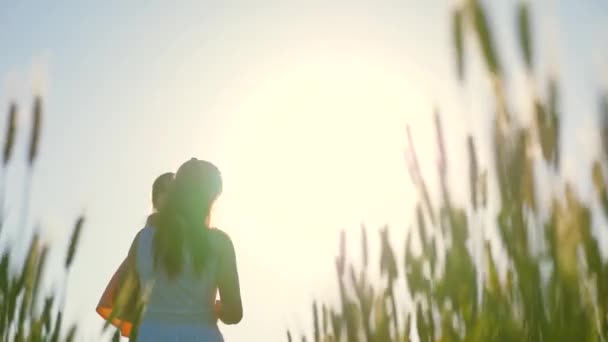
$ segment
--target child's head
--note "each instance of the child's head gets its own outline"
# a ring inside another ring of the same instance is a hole
[[[161,175],[154,181],[152,191],[152,201],[153,207],[155,211],[159,211],[163,206],[166,200],[167,195],[172,182],[174,178],[174,173],[168,172]]]

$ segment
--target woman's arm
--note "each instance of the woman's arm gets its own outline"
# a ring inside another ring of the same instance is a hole
[[[221,300],[221,305],[218,309],[218,317],[224,324],[236,324],[240,322],[243,316],[243,310],[240,289],[239,279],[236,261],[235,249],[231,240],[227,235],[223,234],[225,237],[223,244],[218,283],[218,287]]]

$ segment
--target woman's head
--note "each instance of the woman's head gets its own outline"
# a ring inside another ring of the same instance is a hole
[[[174,178],[174,173],[168,172],[157,177],[153,184],[152,191],[152,201],[153,207],[155,211],[159,211],[164,205],[166,201],[169,190]]]
[[[193,224],[198,224],[205,223],[209,217],[213,205],[215,201],[221,193],[223,185],[221,175],[219,169],[213,164],[207,161],[193,158],[180,166],[175,176],[170,200],[173,207],[181,214],[183,218],[188,220]]]
[[[160,263],[171,277],[181,273],[183,257],[189,253],[192,257],[193,265],[196,271],[202,270],[207,253],[206,238],[209,218],[213,204],[222,191],[222,179],[219,169],[210,162],[193,158],[180,166],[171,185],[165,204],[160,208],[158,230],[155,236],[155,261],[157,265]]]

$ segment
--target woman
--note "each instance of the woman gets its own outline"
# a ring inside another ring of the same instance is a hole
[[[111,324],[120,329],[123,336],[129,337],[133,323],[133,313],[127,308],[121,313],[117,312],[116,307],[116,299],[118,291],[128,274],[135,270],[133,265],[129,262],[129,258],[125,258],[109,282],[96,308],[97,313],[103,318],[110,321]],[[153,213],[147,218],[147,225],[153,225],[158,216],[158,212],[165,203],[169,188],[172,183],[174,176],[173,172],[168,172],[157,177],[152,186],[152,197]]]
[[[167,341],[179,341],[222,342],[223,338],[217,326],[217,318],[226,324],[235,324],[241,321],[243,313],[235,253],[232,241],[226,233],[209,227],[211,210],[215,201],[222,191],[222,179],[217,167],[206,161],[191,159],[180,167],[176,174],[166,202],[155,220],[155,227],[147,226],[135,238],[131,252],[139,282],[143,290],[146,307],[141,318],[136,340],[144,342]],[[218,290],[222,302],[216,303],[215,298]]]

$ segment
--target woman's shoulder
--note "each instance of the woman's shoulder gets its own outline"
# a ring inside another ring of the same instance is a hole
[[[224,231],[218,228],[212,227],[213,228],[209,228],[209,231],[210,239],[217,243],[227,243],[232,244],[232,241],[229,235]]]
[[[216,228],[209,228],[209,241],[214,248],[222,254],[229,253],[233,253],[234,249],[232,240],[228,234],[224,231],[220,229]]]
[[[209,228],[209,237],[208,242],[212,250],[223,260],[231,260],[235,258],[235,249],[231,238],[226,232],[216,228]]]

